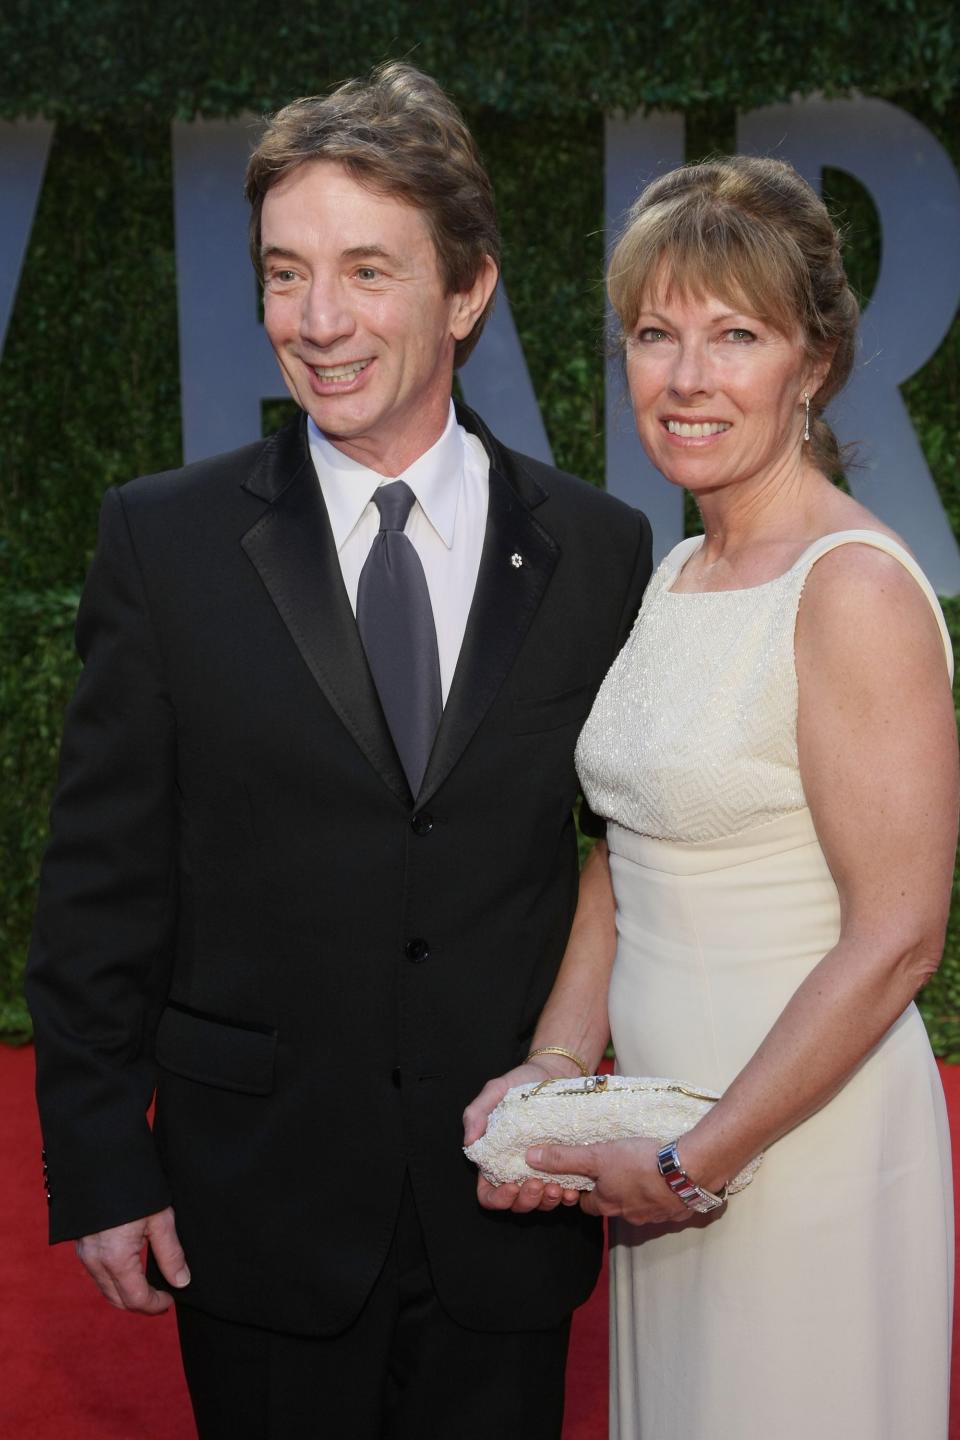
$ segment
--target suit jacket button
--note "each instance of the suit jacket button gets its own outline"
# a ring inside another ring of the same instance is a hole
[[[428,835],[432,831],[434,823],[433,816],[426,812],[419,812],[412,817],[410,823],[415,834],[422,837]]]
[[[430,951],[428,942],[422,938],[415,938],[408,941],[404,947],[404,953],[407,959],[415,963],[421,963],[429,958]]]

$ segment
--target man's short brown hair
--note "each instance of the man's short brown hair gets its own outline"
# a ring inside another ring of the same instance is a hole
[[[422,210],[430,228],[447,294],[460,293],[472,287],[489,255],[499,267],[500,245],[492,188],[477,148],[457,107],[434,80],[406,63],[390,62],[375,69],[367,80],[350,79],[327,96],[299,98],[269,118],[264,135],[248,162],[244,190],[251,205],[250,244],[254,269],[262,283],[261,220],[263,201],[270,188],[301,164],[322,160],[340,163],[353,179],[376,193],[397,197]],[[493,303],[493,295],[468,336],[456,343],[455,364],[462,365],[474,348]]]

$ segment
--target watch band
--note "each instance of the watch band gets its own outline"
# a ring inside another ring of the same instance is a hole
[[[674,1140],[661,1148],[657,1153],[657,1161],[659,1172],[664,1178],[672,1192],[689,1208],[699,1213],[707,1213],[721,1207],[727,1200],[727,1186],[725,1185],[721,1194],[716,1194],[695,1184],[682,1168],[677,1150],[678,1141]]]

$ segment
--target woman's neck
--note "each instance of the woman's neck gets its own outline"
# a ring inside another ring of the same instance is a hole
[[[769,477],[759,484],[737,484],[696,497],[704,524],[704,542],[686,570],[686,583],[692,588],[736,588],[763,583],[783,573],[811,541],[832,528],[843,528],[844,519],[834,514],[836,503],[846,501],[820,472],[807,465],[795,465],[789,472]]]
[[[805,464],[799,463],[755,482],[739,483],[695,496],[703,520],[705,540],[700,555],[704,564],[711,564],[740,555],[754,547],[795,542],[817,526],[815,518],[822,509],[824,499],[833,494],[833,488],[820,472]]]

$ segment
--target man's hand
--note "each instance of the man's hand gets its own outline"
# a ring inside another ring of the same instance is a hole
[[[161,1272],[166,1280],[177,1289],[183,1289],[190,1282],[190,1273],[176,1232],[173,1208],[168,1207],[161,1212],[83,1237],[76,1242],[77,1255],[107,1300],[117,1308],[152,1315],[164,1313],[174,1301],[168,1292],[156,1290],[147,1281],[142,1256],[143,1247],[148,1241]]]
[[[579,1193],[536,1178],[526,1179],[522,1185],[512,1184],[492,1185],[480,1174],[477,1189],[479,1203],[485,1208],[496,1210],[510,1209],[517,1213],[528,1213],[534,1210],[553,1211],[560,1203],[571,1207],[579,1202]],[[484,1133],[490,1114],[509,1089],[519,1085],[539,1082],[568,1075],[560,1066],[556,1072],[549,1065],[541,1063],[541,1059],[553,1061],[552,1056],[526,1063],[488,1082],[464,1112],[464,1146],[470,1145]]]

